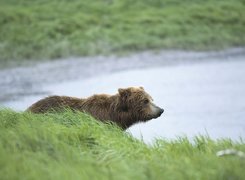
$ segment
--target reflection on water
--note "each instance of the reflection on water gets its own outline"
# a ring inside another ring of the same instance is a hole
[[[244,119],[245,115],[245,62],[241,61],[229,62],[220,62],[206,63],[191,65],[184,65],[180,66],[126,71],[83,80],[79,80],[71,82],[66,82],[50,86],[44,88],[44,90],[50,92],[50,95],[65,95],[81,97],[85,97],[97,93],[102,93],[115,94],[118,87],[139,86],[144,86],[146,91],[153,97],[156,104],[165,109],[164,114],[159,118],[148,122],[135,125],[128,130],[136,137],[141,138],[148,142],[158,137],[169,138],[173,138],[177,136],[185,134],[189,137],[200,134],[208,135],[213,138],[217,138],[228,137],[234,139],[245,138],[245,123]],[[31,104],[44,96],[35,96],[31,97],[27,97],[18,102],[8,102],[4,105],[19,110],[23,110]]]

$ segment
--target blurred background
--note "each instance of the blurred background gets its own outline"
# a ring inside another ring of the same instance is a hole
[[[245,0],[139,0],[132,1],[108,0],[55,0],[51,1],[41,0],[0,0],[0,106],[11,108],[18,111],[23,111],[30,105],[41,98],[54,94],[80,97],[84,97],[99,93],[116,94],[118,88],[133,86],[144,86],[146,91],[154,98],[156,104],[165,109],[165,113],[159,118],[144,124],[138,124],[127,130],[136,137],[148,142],[160,137],[167,138],[174,138],[181,135],[192,137],[199,134],[205,135],[215,138],[222,138],[227,137],[236,140],[245,137],[245,30]]]

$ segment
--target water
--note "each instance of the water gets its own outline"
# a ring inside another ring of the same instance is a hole
[[[51,95],[66,95],[80,97],[86,97],[98,93],[116,94],[119,87],[139,86],[143,86],[148,93],[153,97],[155,103],[166,110],[160,118],[144,123],[137,124],[126,130],[138,138],[142,138],[146,142],[151,142],[156,138],[160,137],[170,139],[175,138],[178,136],[185,135],[191,138],[197,134],[208,135],[212,138],[230,138],[237,141],[240,137],[245,138],[245,61],[217,61],[195,64],[184,64],[176,66],[156,67],[146,69],[126,70],[119,72],[113,72],[109,74],[91,77],[91,78],[63,82],[45,86],[42,90]],[[4,106],[10,107],[22,111],[37,100],[45,96],[41,94],[39,95],[27,96],[18,101],[9,101],[4,103]]]

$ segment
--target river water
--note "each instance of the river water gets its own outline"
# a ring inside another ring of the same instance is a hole
[[[39,99],[49,95],[63,95],[81,97],[86,97],[94,94],[101,93],[116,94],[118,88],[133,86],[143,86],[148,93],[153,97],[155,103],[166,111],[160,117],[145,123],[139,123],[126,130],[136,137],[142,139],[146,142],[151,142],[156,138],[161,138],[172,139],[184,135],[190,138],[200,134],[209,136],[214,139],[221,138],[230,138],[234,140],[238,140],[245,137],[245,59],[239,56],[233,60],[227,60],[221,61],[217,60],[209,61],[204,61],[200,63],[181,63],[171,66],[155,66],[141,67],[117,71],[113,71],[109,73],[95,75],[87,78],[74,79],[53,83],[48,83],[44,86],[39,87],[40,93],[25,95],[18,99],[10,99],[1,103],[5,107],[9,107],[18,110],[24,110],[31,104]],[[98,71],[104,70],[98,68]]]

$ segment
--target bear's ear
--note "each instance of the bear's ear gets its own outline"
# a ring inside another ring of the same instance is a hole
[[[125,89],[119,88],[118,90],[119,94],[122,94],[124,90]]]
[[[119,88],[118,91],[120,96],[123,97],[128,97],[130,94],[130,90],[129,89],[125,89]]]
[[[144,89],[141,85],[139,88],[143,90],[144,90]]]

